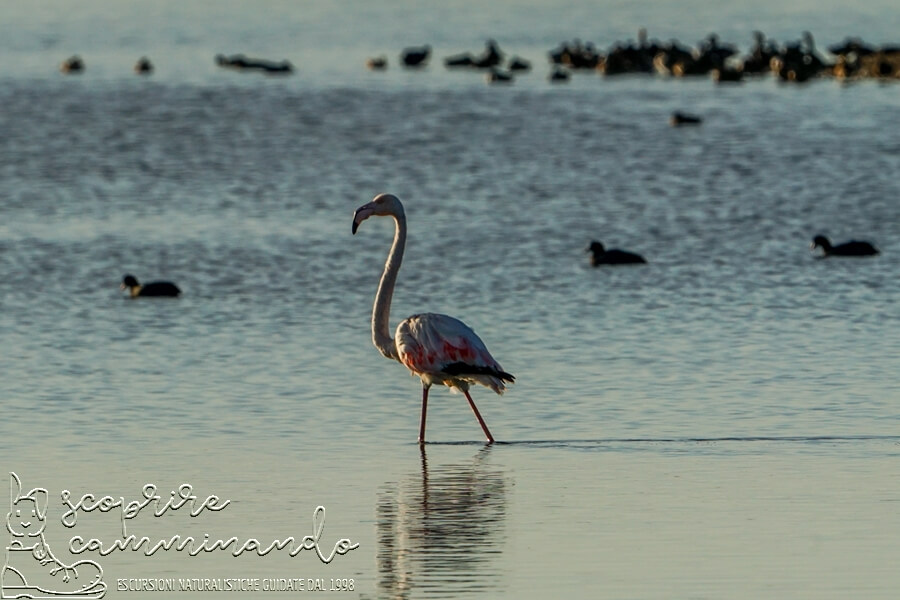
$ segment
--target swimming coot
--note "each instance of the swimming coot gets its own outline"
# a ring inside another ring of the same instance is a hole
[[[133,275],[128,274],[124,276],[120,289],[129,290],[131,298],[140,297],[176,297],[180,295],[181,291],[174,283],[166,281],[156,281],[141,285]]]
[[[647,261],[641,256],[637,254],[617,249],[612,249],[606,250],[601,242],[593,240],[585,251],[591,253],[591,265],[595,267],[602,265],[631,264],[645,264]]]
[[[81,74],[85,69],[85,64],[82,58],[78,55],[74,55],[62,62],[60,66],[60,72],[68,74]]]
[[[134,66],[134,73],[141,75],[148,75],[152,73],[154,69],[154,67],[150,59],[145,56],[139,59]]]
[[[671,126],[698,125],[702,123],[702,118],[684,113],[676,112],[671,115],[669,122]]]
[[[879,252],[870,242],[852,240],[833,247],[828,238],[822,235],[817,235],[813,240],[811,248],[821,247],[824,253],[822,257],[835,256],[870,256],[879,254]]]
[[[404,66],[409,67],[422,67],[426,65],[430,56],[431,48],[428,44],[420,47],[409,47],[404,49],[401,54],[401,61]]]

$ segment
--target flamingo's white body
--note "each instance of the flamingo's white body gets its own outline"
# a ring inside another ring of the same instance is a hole
[[[486,385],[500,395],[505,391],[505,382],[514,383],[514,377],[503,370],[474,331],[458,319],[443,314],[427,313],[414,315],[399,323],[394,336],[390,336],[389,321],[391,299],[404,252],[406,239],[406,221],[403,206],[398,197],[382,193],[371,202],[360,207],[355,211],[352,229],[354,235],[360,223],[372,216],[392,216],[395,221],[395,236],[378,289],[373,307],[372,324],[373,343],[385,357],[399,361],[422,380],[423,390],[419,443],[424,443],[428,390],[435,383],[458,389],[465,395],[489,442],[495,441],[468,392],[471,383]]]

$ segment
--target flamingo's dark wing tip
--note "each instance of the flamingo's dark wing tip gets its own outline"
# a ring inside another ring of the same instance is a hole
[[[515,378],[512,374],[496,369],[489,367],[472,365],[462,362],[455,362],[446,365],[441,369],[443,373],[450,375],[488,375],[507,382],[514,383]]]

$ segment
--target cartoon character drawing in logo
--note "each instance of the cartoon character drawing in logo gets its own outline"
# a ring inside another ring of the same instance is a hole
[[[68,565],[59,560],[52,552],[44,535],[49,492],[43,488],[35,488],[23,495],[21,483],[16,473],[10,472],[10,511],[7,516],[6,527],[12,537],[6,549],[6,560],[0,572],[0,599],[27,599],[31,600],[65,598],[83,600],[96,600],[104,597],[107,587],[102,580],[102,568],[95,561],[81,560]]]

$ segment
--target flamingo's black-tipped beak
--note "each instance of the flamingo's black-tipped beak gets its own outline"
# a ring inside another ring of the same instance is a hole
[[[367,205],[357,208],[354,213],[352,226],[351,231],[354,236],[358,230],[360,223],[369,215],[362,214]]]
[[[374,210],[373,203],[369,203],[360,207],[355,211],[351,230],[353,235],[356,233],[360,224],[365,220],[374,214]]]
[[[351,231],[353,235],[355,235],[361,222],[365,219],[365,216],[361,215],[365,207],[359,207],[354,211],[353,221]]]

